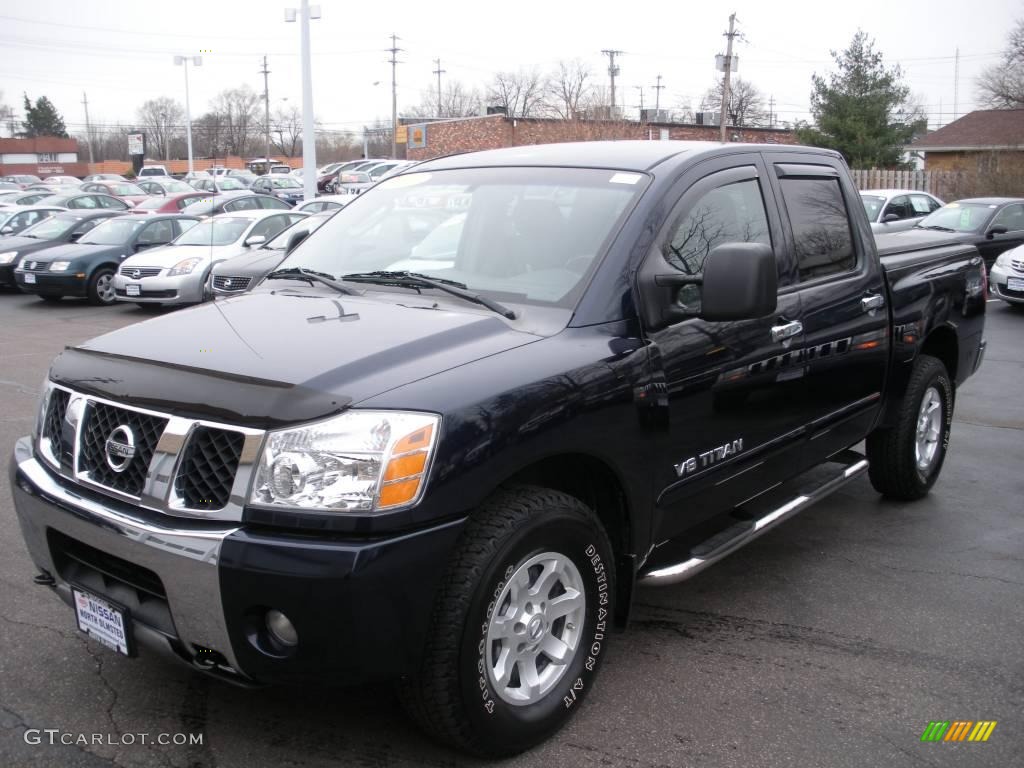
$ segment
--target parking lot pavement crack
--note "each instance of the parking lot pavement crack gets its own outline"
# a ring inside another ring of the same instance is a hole
[[[890,564],[882,563],[873,563],[878,567],[893,571],[936,576],[943,576],[943,575],[982,580],[989,580],[1016,586],[1024,586],[1024,582],[1021,582],[994,576],[966,573],[955,571],[950,571],[932,570],[908,568]]]
[[[1017,431],[1024,430],[1024,425],[997,424],[959,418],[955,418],[953,423],[960,423],[972,426],[1000,429],[1016,430]]]
[[[18,620],[5,616],[0,615],[0,619],[10,624],[48,631],[66,638],[79,638],[79,633],[72,631],[60,629],[42,624],[31,622]]]
[[[61,747],[70,747],[81,753],[96,759],[105,765],[119,768],[120,764],[115,759],[104,757],[84,748],[81,744],[72,742],[67,744],[61,743]],[[19,727],[24,731],[35,728],[22,715],[6,706],[0,704],[0,710],[10,718],[16,721],[13,727]],[[3,723],[3,727],[7,729],[7,723]]]

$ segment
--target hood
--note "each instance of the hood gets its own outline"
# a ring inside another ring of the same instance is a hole
[[[188,245],[183,244],[156,247],[139,252],[125,261],[125,265],[132,266],[171,267],[184,259],[195,257],[217,260],[236,255],[243,247],[236,244],[232,244],[221,246],[197,245]]]
[[[276,267],[286,256],[284,248],[277,249],[260,248],[225,260],[217,264],[214,268],[214,275],[232,275],[247,276],[260,275]]]
[[[885,233],[876,233],[875,240],[879,256],[887,256],[902,252],[916,251],[937,246],[946,243],[975,243],[984,238],[975,233],[951,232],[945,232],[937,230],[929,230],[918,227],[900,231]]]
[[[64,244],[64,240],[46,240],[20,236],[10,236],[0,240],[0,253],[4,253],[14,251],[18,252],[20,258],[22,254],[35,252],[46,248],[50,248]]]
[[[109,256],[118,257],[132,252],[128,245],[113,245],[68,243],[59,245],[46,250],[45,257],[49,261],[60,260],[67,260],[88,259],[98,256]]]
[[[409,296],[403,305],[379,296],[349,296],[290,288],[278,291],[249,294],[185,310],[120,329],[63,352],[50,369],[53,380],[96,395],[194,418],[205,418],[264,428],[322,418],[382,392],[542,338],[512,329],[495,314],[432,309],[433,301]]]

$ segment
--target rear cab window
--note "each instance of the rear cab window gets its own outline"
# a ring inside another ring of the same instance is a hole
[[[854,271],[859,266],[850,223],[850,218],[838,175],[792,175],[785,176],[779,180],[784,204],[792,229],[799,281],[803,282]]]

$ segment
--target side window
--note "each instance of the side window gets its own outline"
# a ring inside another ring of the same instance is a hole
[[[297,223],[307,217],[301,215],[295,214],[291,214],[287,216],[289,225]]]
[[[91,219],[84,221],[72,230],[71,235],[72,241],[80,237],[89,231],[101,222],[106,219],[98,217],[98,218]]]
[[[182,210],[186,207],[204,198],[198,195],[196,196],[191,196],[180,199],[177,201],[176,205],[179,210]]]
[[[1005,207],[995,216],[990,226],[1001,226],[1006,227],[1009,232],[1024,230],[1024,204],[1013,204]]]
[[[258,198],[247,197],[228,202],[224,207],[224,211],[233,211],[252,210],[259,209]]]
[[[169,220],[162,220],[150,224],[143,228],[139,235],[137,242],[140,244],[161,244],[169,242],[174,236],[172,222]]]
[[[925,195],[910,195],[911,206],[913,213],[912,215],[916,217],[924,216],[928,214],[939,207],[936,201]]]
[[[290,224],[287,216],[268,216],[253,227],[249,237],[263,235],[268,241]]]
[[[253,198],[259,201],[259,207],[266,209],[281,209],[286,210],[292,208],[289,204],[277,198],[271,197],[262,197],[260,198]]]
[[[199,221],[195,219],[180,219],[174,221],[175,230],[178,235],[182,234],[190,229],[199,223]]]
[[[904,219],[911,218],[913,215],[908,196],[903,195],[892,199],[886,208],[883,214],[883,222],[886,215],[896,215],[900,220]]]
[[[748,179],[713,189],[706,193],[673,224],[670,236],[662,250],[665,260],[676,269],[688,275],[697,275],[703,272],[705,260],[715,246],[730,242],[753,242],[771,245],[766,212],[757,179]]]
[[[84,209],[94,209],[100,207],[95,195],[89,195],[75,199],[69,202],[69,208]]]
[[[838,178],[805,178],[794,177],[781,179],[782,194],[793,230],[800,281],[804,281],[852,270],[856,267],[856,255],[854,250],[847,209]]]

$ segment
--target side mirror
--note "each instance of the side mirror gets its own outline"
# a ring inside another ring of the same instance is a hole
[[[655,330],[694,316],[711,321],[752,319],[765,316],[775,311],[777,304],[777,271],[774,254],[769,245],[758,243],[735,243],[718,244],[707,256],[703,275],[689,275],[679,272],[664,272],[667,266],[658,252],[647,259],[639,275],[643,319],[648,328]]]
[[[310,233],[307,229],[300,229],[290,235],[287,241],[285,251],[286,255],[290,254]]]
[[[6,226],[1,229],[0,230],[0,234],[4,234],[4,235],[13,233],[13,228],[9,226]]]
[[[1004,226],[999,225],[991,227],[987,232],[985,237],[988,239],[993,239],[997,235],[1002,235],[1008,233],[1008,228]]]
[[[252,246],[261,244],[265,242],[267,238],[262,235],[255,235],[251,236],[244,241],[244,245],[248,246]]]
[[[892,213],[888,213],[883,216],[882,223],[889,223],[900,220],[900,216],[896,214]]]

